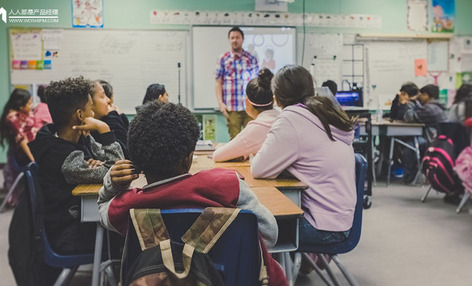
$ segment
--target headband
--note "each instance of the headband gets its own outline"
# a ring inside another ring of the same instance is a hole
[[[258,107],[264,107],[269,106],[273,104],[273,100],[272,99],[269,103],[263,104],[258,104],[254,103],[246,96],[247,99],[251,105]]]

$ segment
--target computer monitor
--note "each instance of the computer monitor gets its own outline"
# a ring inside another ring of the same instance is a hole
[[[362,93],[362,91],[358,90],[353,90],[349,91],[338,91],[336,95],[335,96],[339,103],[343,106],[363,106]]]

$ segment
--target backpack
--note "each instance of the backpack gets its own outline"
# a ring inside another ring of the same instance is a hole
[[[132,235],[130,230],[126,239],[122,268],[122,285],[196,285],[200,286],[225,285],[222,276],[223,266],[215,265],[207,254],[225,231],[238,215],[240,209],[218,208],[206,208],[193,224],[181,238],[182,242],[171,241],[163,219],[158,209],[130,209],[130,216],[133,227],[142,252],[137,257],[134,261],[130,261],[127,251]],[[267,281],[267,271],[261,260],[261,266],[260,277],[263,281]]]
[[[468,146],[460,153],[455,162],[455,166],[454,168],[458,176],[461,180],[462,181],[462,185],[470,192],[472,192],[472,147]]]
[[[448,194],[457,191],[462,190],[461,182],[454,171],[454,161],[456,157],[456,149],[452,139],[443,134],[444,135],[438,135],[431,145],[426,151],[423,159],[422,170],[430,184],[432,188],[439,192]]]

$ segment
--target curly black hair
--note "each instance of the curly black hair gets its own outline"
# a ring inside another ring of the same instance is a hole
[[[131,160],[138,169],[143,171],[147,174],[157,174],[161,177],[171,177],[180,174],[182,163],[194,150],[195,146],[200,134],[198,125],[195,118],[188,109],[179,104],[167,103],[156,101],[152,101],[142,107],[130,125],[128,136],[128,141]]]
[[[73,114],[79,109],[84,109],[89,100],[90,92],[90,81],[85,79],[81,76],[77,78],[69,78],[59,81],[52,81],[46,89],[45,93],[49,110],[54,124],[59,128],[64,127],[68,125]]]

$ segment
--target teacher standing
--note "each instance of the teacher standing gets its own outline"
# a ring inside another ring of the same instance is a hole
[[[244,32],[238,27],[233,27],[228,33],[228,38],[231,48],[231,50],[223,54],[219,57],[215,74],[216,83],[215,87],[215,91],[219,109],[226,118],[228,130],[231,139],[233,139],[252,118],[245,113],[246,108],[245,99],[246,87],[249,81],[257,76],[259,67],[257,59],[249,52],[243,50],[242,46],[244,39]]]

